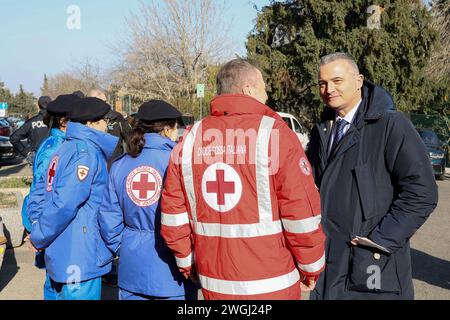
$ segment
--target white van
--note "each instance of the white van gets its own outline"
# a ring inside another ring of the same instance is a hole
[[[296,134],[300,141],[304,149],[306,150],[309,140],[308,130],[302,125],[300,123],[296,117],[292,115],[287,113],[277,112],[278,114],[286,123]]]

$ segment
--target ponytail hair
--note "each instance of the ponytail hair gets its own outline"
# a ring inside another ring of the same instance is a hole
[[[149,122],[138,119],[135,123],[134,127],[127,141],[127,146],[128,154],[134,158],[138,157],[141,153],[143,149],[146,142],[144,135],[148,133],[160,133],[167,127],[174,128],[177,122],[175,119],[171,120],[168,120]]]

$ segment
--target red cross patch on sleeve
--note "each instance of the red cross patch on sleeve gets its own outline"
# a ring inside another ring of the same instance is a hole
[[[86,166],[78,165],[77,170],[77,176],[80,181],[80,182],[85,180],[87,178],[90,168]]]
[[[55,156],[51,161],[48,169],[47,180],[47,185],[46,190],[47,192],[51,192],[52,190],[53,181],[56,173],[56,169],[59,158],[59,156]]]

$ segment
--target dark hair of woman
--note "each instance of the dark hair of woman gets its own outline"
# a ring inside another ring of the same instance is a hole
[[[62,118],[63,120],[63,117],[59,116],[55,116],[54,114],[47,112],[45,112],[43,120],[44,124],[50,129],[56,128],[54,129],[60,129],[60,124]]]
[[[134,158],[138,157],[142,151],[145,144],[146,143],[144,135],[148,133],[159,133],[163,131],[166,127],[173,128],[175,127],[177,120],[168,120],[151,122],[147,122],[139,119],[135,123],[134,127],[127,141],[127,146],[128,154]]]

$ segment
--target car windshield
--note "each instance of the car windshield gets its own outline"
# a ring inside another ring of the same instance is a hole
[[[419,131],[419,133],[421,137],[425,144],[434,145],[441,145],[441,142],[438,137],[437,134],[431,131]]]
[[[290,118],[283,117],[282,119],[283,119],[290,129],[292,129],[292,126]]]

